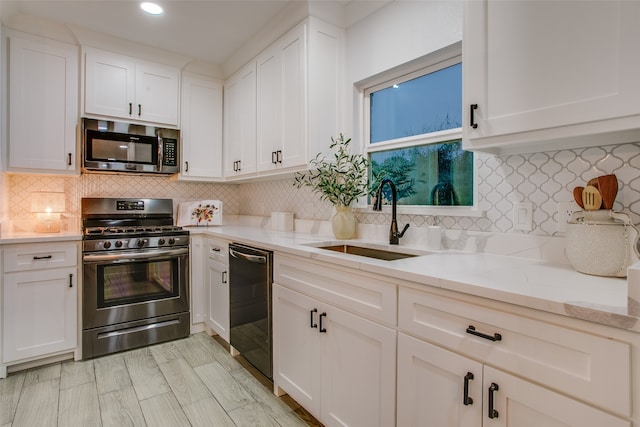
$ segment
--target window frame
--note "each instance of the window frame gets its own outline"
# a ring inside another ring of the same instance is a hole
[[[457,64],[462,64],[462,54],[461,43],[459,42],[406,64],[378,74],[356,85],[361,101],[362,108],[361,115],[361,132],[363,144],[363,154],[368,157],[370,153],[430,144],[450,142],[462,139],[462,127],[418,135],[370,143],[370,93],[417,78]],[[473,153],[474,166],[473,175],[473,206],[467,206],[397,205],[398,214],[406,214],[442,216],[458,216],[479,217],[485,215],[478,207],[478,179],[477,154]],[[385,205],[382,212],[390,212],[392,207]]]

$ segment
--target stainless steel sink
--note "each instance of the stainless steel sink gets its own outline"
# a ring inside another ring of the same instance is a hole
[[[318,248],[348,254],[363,256],[377,259],[390,261],[418,256],[420,255],[403,252],[398,252],[375,248],[358,246],[346,244],[340,244],[338,245],[316,246]]]

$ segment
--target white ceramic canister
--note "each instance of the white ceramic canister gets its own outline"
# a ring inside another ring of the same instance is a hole
[[[290,212],[271,212],[271,222],[272,230],[277,231],[294,231],[294,213]]]
[[[572,266],[579,272],[592,275],[612,277],[627,277],[627,268],[640,259],[637,248],[639,231],[631,222],[629,215],[609,210],[598,210],[596,211],[578,211],[573,213],[571,219],[567,224],[565,253]]]

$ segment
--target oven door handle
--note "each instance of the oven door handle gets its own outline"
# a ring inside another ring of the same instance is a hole
[[[232,256],[236,258],[242,258],[246,260],[251,262],[264,264],[267,260],[265,256],[261,256],[248,254],[240,252],[230,248],[229,251]]]
[[[123,262],[132,260],[152,260],[160,257],[175,256],[188,255],[189,251],[188,248],[181,248],[179,249],[152,251],[148,251],[137,253],[97,254],[87,254],[83,255],[83,262]]]

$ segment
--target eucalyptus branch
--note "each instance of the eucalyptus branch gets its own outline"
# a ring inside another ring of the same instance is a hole
[[[314,193],[319,194],[321,200],[325,200],[337,206],[349,206],[360,197],[367,195],[368,188],[367,183],[369,160],[361,154],[351,154],[349,148],[350,138],[345,140],[341,133],[338,138],[331,138],[330,148],[335,150],[333,161],[328,161],[320,152],[310,162],[312,168],[304,172],[297,172],[294,177],[294,186],[298,188],[305,187],[310,187]]]

